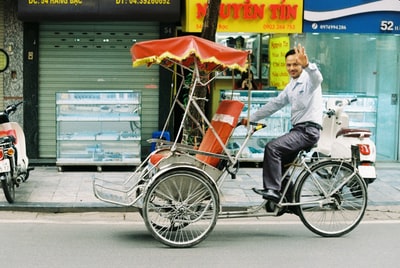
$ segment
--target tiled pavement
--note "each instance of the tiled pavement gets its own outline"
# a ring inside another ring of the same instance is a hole
[[[56,166],[37,166],[31,173],[29,179],[16,190],[16,201],[13,205],[7,203],[2,192],[0,192],[0,210],[15,211],[63,212],[117,211],[131,211],[136,210],[132,207],[122,207],[102,202],[93,195],[92,184],[93,177],[97,175],[123,178],[129,174],[129,171],[103,171],[99,174],[95,169],[83,171],[75,170],[59,172]],[[369,193],[368,209],[372,210],[379,209],[400,211],[400,164],[394,164],[378,163],[377,167],[378,179],[373,183],[369,185],[368,193]],[[252,192],[251,187],[261,187],[261,168],[240,168],[237,178],[233,180],[228,177],[224,183],[222,188],[223,206],[246,206],[260,201],[260,197],[256,195]]]

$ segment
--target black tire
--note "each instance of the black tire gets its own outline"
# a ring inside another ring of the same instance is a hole
[[[10,173],[5,173],[1,174],[1,181],[2,187],[5,197],[9,204],[10,203],[14,203],[15,197],[15,184],[12,179]]]
[[[363,217],[367,206],[367,188],[365,183],[358,173],[354,172],[353,166],[347,162],[331,160],[317,163],[311,167],[311,172],[304,172],[297,184],[295,196],[296,202],[301,203],[298,207],[298,214],[301,220],[306,227],[313,232],[324,237],[339,237],[353,230],[359,224]]]
[[[219,198],[214,185],[200,173],[191,170],[177,169],[164,174],[149,186],[145,197],[142,211],[146,226],[155,238],[164,244],[173,247],[183,248],[184,247],[191,247],[203,241],[214,228],[219,214]]]

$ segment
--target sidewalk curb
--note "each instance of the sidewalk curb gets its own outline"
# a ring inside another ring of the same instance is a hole
[[[135,207],[128,207],[120,206],[104,203],[81,203],[83,204],[75,203],[65,203],[43,202],[29,202],[31,203],[23,202],[25,203],[4,204],[0,204],[0,211],[11,211],[30,212],[53,213],[66,213],[97,212],[136,212],[139,210]]]
[[[140,210],[136,207],[130,206],[121,206],[99,202],[87,203],[66,203],[44,202],[24,202],[11,204],[6,203],[0,204],[0,211],[21,212],[50,213],[74,213],[97,212],[114,212],[118,213],[137,212]],[[383,202],[378,204],[368,204],[366,211],[366,213],[398,213],[400,219],[400,207],[399,203],[387,202]],[[243,203],[232,204],[225,204],[222,209],[224,212],[246,210],[250,205],[250,204]]]

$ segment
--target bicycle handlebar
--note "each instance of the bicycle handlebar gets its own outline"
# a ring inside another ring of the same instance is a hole
[[[262,124],[258,123],[259,124],[252,125],[254,126],[253,130],[256,131],[260,130],[268,126],[266,124]]]
[[[254,122],[249,122],[247,123],[251,126],[255,126],[253,128],[253,132],[260,130],[268,126],[265,124]],[[239,121],[236,127],[237,127],[241,125],[242,125],[240,121]]]
[[[330,116],[328,117],[336,115],[337,112],[342,110],[344,107],[345,106],[351,105],[352,103],[357,101],[357,98],[352,98],[354,99],[336,99],[334,103],[327,104],[328,108],[327,106],[328,110],[323,112],[327,115]]]

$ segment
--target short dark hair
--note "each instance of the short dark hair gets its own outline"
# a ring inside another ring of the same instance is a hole
[[[286,53],[285,58],[289,57],[288,56],[296,54],[296,51],[293,49],[290,50]]]

